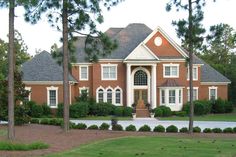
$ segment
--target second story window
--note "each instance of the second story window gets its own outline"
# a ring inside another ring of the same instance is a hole
[[[164,78],[178,78],[179,76],[179,64],[164,64],[163,67],[163,74]]]
[[[197,66],[193,66],[193,72],[192,70],[193,74],[193,79],[194,81],[198,80],[198,67]],[[189,68],[187,68],[187,80],[189,80]]]
[[[107,65],[102,65],[102,80],[117,80],[117,65],[111,64],[105,64]]]
[[[80,80],[88,80],[88,66],[80,66]]]

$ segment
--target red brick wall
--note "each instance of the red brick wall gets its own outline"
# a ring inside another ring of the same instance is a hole
[[[226,99],[227,101],[228,97],[228,86],[226,85],[201,85],[201,87],[199,89],[199,99],[204,99],[208,100],[209,98],[209,87],[216,86],[214,87],[218,87],[217,90],[217,97],[219,97],[223,99]]]

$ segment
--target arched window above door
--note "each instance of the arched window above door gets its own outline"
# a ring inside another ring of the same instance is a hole
[[[147,81],[147,73],[142,70],[138,70],[134,75],[134,85],[137,86],[147,86],[148,82]]]

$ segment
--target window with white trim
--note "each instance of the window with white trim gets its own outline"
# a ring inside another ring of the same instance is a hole
[[[134,85],[137,86],[147,86],[148,82],[147,80],[147,76],[146,72],[145,72],[142,70],[137,70],[139,71],[135,72],[134,77]]]
[[[198,67],[197,66],[193,66],[193,72],[192,70],[193,74],[193,79],[194,81],[198,80]],[[189,80],[189,74],[190,76],[189,72],[189,68],[187,68],[187,80]]]
[[[163,74],[164,78],[178,78],[179,76],[179,64],[163,64]]]
[[[115,64],[106,64],[104,65],[103,63],[102,67],[102,71],[101,69],[102,73],[102,80],[117,80],[117,65]]]
[[[29,92],[28,96],[25,96],[24,98],[24,102],[27,102],[31,100],[31,87],[25,87],[25,90]]]
[[[165,104],[165,90],[161,90],[161,104]]]
[[[176,94],[175,90],[169,90],[169,104],[175,104],[176,100],[176,95],[174,94]]]
[[[121,90],[120,89],[116,89],[115,92],[115,104],[121,104]]]
[[[193,87],[193,101],[198,100],[198,87]],[[189,102],[190,100],[190,90],[188,86],[187,91],[187,96]]]
[[[80,66],[80,80],[88,80],[88,66]]]
[[[109,89],[107,91],[107,101],[108,103],[112,103],[113,98],[112,97],[112,91],[113,90]]]
[[[98,92],[98,102],[104,102],[104,90],[103,89],[99,89]]]
[[[217,87],[212,86],[214,87],[209,87],[209,100],[216,100],[217,98]]]
[[[53,108],[57,108],[58,100],[58,87],[56,87],[50,86],[52,87],[47,87],[47,103],[49,106],[49,107]]]
[[[182,101],[182,90],[180,88],[179,93],[179,102],[181,105]]]

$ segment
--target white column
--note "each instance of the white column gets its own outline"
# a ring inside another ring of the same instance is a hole
[[[131,107],[131,94],[130,96],[131,93],[131,89],[130,91],[131,87],[131,65],[130,64],[126,64],[126,96],[127,96],[126,100],[127,104],[126,105],[130,107]]]
[[[152,97],[151,95],[152,101],[151,102],[152,108],[155,108],[156,106],[156,97],[157,99],[156,90],[156,64],[154,65],[152,65],[151,76],[152,84],[151,82],[152,86],[151,84],[152,88],[152,92],[151,93]]]

